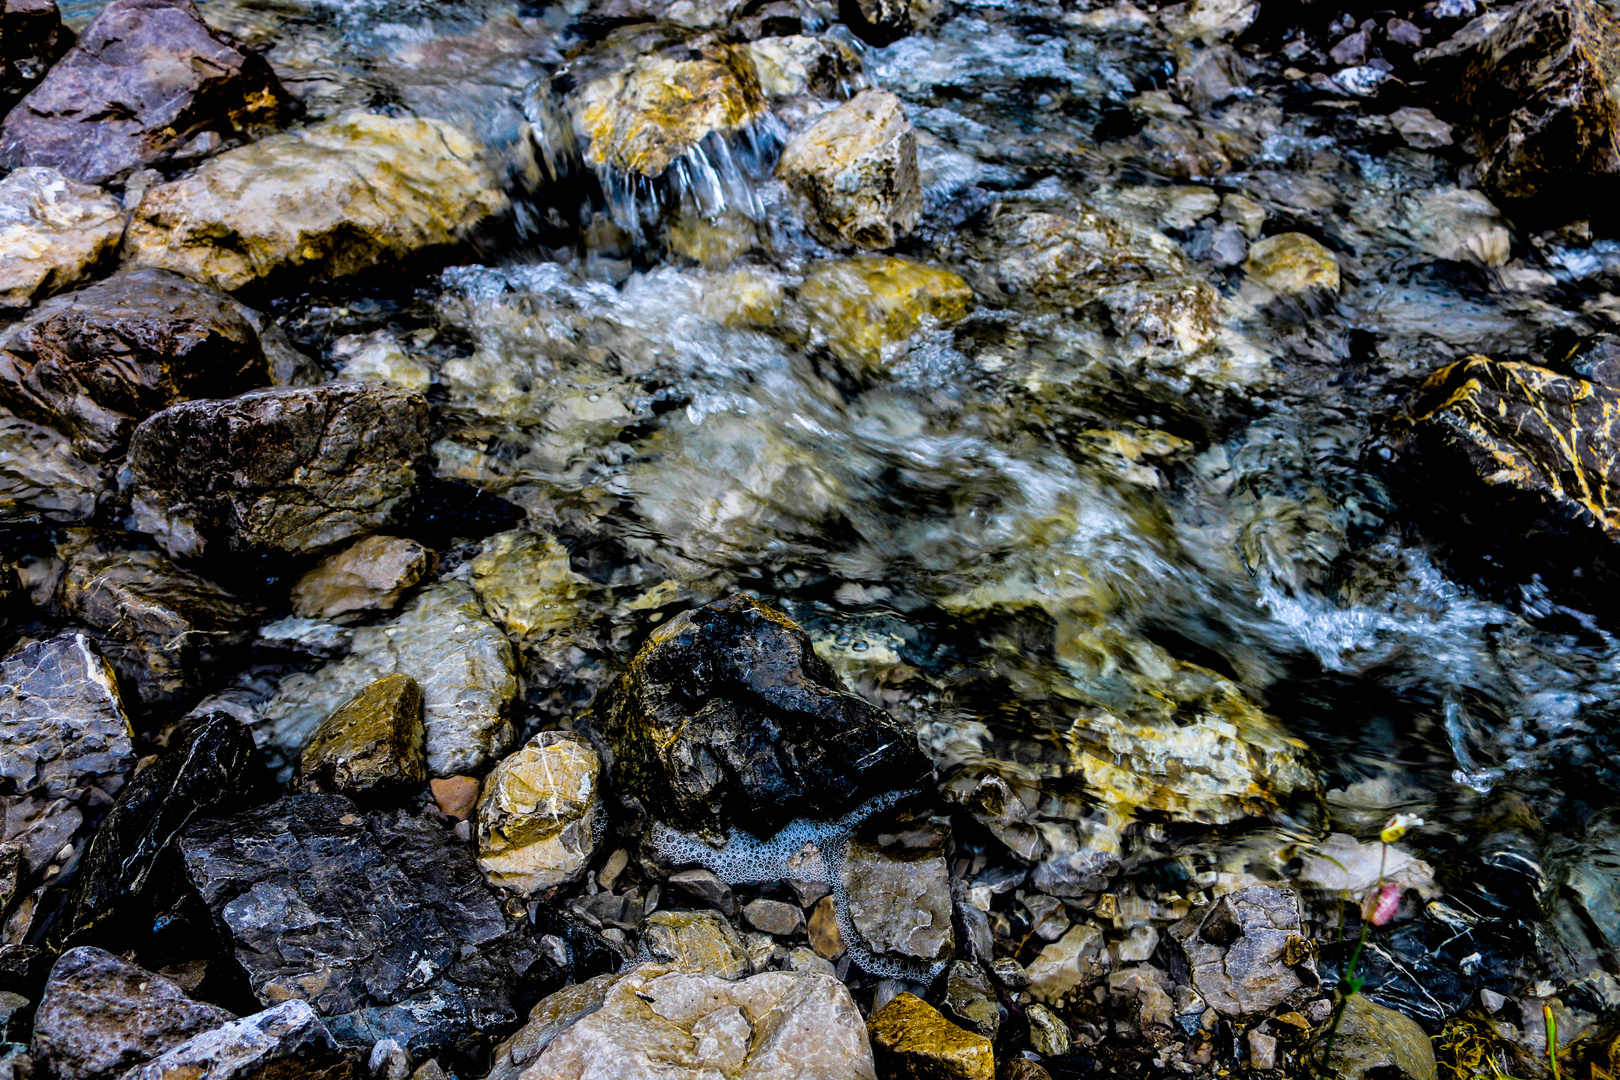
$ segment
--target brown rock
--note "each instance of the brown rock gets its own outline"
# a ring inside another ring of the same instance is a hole
[[[898,97],[890,93],[869,88],[824,115],[786,145],[777,167],[777,175],[809,206],[806,222],[813,234],[829,245],[876,250],[890,248],[914,229],[922,206],[915,135]]]
[[[422,692],[415,679],[405,674],[393,674],[377,680],[334,712],[320,727],[302,754],[294,784],[295,790],[306,792],[361,792],[377,788],[421,784],[426,778]]]
[[[99,12],[76,44],[0,123],[0,163],[10,168],[32,165],[50,166],[77,180],[100,184],[171,157],[200,156],[224,140],[279,124],[289,99],[266,60],[205,23],[190,0],[114,0]]]
[[[295,584],[291,593],[292,609],[300,617],[348,622],[375,612],[392,610],[407,591],[432,574],[437,564],[437,554],[414,540],[381,535],[366,537],[347,548],[322,560]]]
[[[443,778],[435,778],[430,781],[430,790],[441,811],[456,820],[467,820],[472,814],[477,804],[480,790],[480,783],[476,778],[467,776],[452,776]]]
[[[995,1066],[991,1040],[956,1026],[931,1006],[908,992],[898,995],[873,1016],[867,1026],[879,1075],[907,1080],[994,1080]]]
[[[827,896],[816,902],[808,921],[808,934],[811,946],[819,956],[835,962],[844,954],[845,948],[837,919],[834,897]]]
[[[705,972],[728,980],[748,976],[750,969],[749,955],[741,939],[731,924],[714,911],[658,911],[644,919],[640,929],[642,942],[653,960],[684,971]]]

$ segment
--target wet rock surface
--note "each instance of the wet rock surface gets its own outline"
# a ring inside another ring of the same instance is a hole
[[[64,27],[55,0],[8,0],[0,12],[3,21],[4,43],[0,48],[0,110],[8,111],[18,99],[41,80],[49,68],[73,43],[73,33]]]
[[[80,282],[115,254],[123,236],[126,215],[119,201],[100,189],[70,179],[50,167],[15,168],[0,183],[0,309],[19,309]]]
[[[992,1080],[996,1074],[992,1044],[989,1039],[954,1026],[936,1010],[912,994],[901,993],[873,1015],[869,1027],[875,1060],[883,1076],[917,1077],[921,1080]]]
[[[812,332],[837,358],[853,365],[858,374],[869,374],[887,367],[894,350],[924,326],[947,326],[964,318],[973,307],[973,291],[963,279],[950,271],[894,257],[866,256],[846,261],[823,263],[812,272],[799,290],[799,299],[808,311]]]
[[[660,911],[648,916],[642,923],[641,936],[654,962],[677,970],[710,974],[723,979],[736,979],[749,975],[751,966],[748,953],[739,935],[724,918],[712,911]]]
[[[1265,886],[1255,886],[1224,896],[1208,909],[1193,913],[1170,932],[1184,954],[1194,986],[1214,1010],[1228,1016],[1244,1016],[1267,1012],[1312,992],[1318,981],[1313,960],[1305,946],[1298,899],[1292,890]]]
[[[430,575],[437,562],[436,554],[416,541],[392,536],[369,536],[326,558],[302,576],[293,586],[291,598],[293,612],[303,618],[350,621],[395,608],[404,594]]]
[[[356,1074],[353,1062],[336,1044],[318,1016],[302,1001],[289,1001],[261,1012],[230,1022],[195,1037],[125,1074],[131,1080],[246,1080],[292,1073],[315,1080],[344,1080]]]
[[[66,524],[84,522],[93,517],[110,484],[99,469],[76,454],[70,440],[54,429],[27,421],[0,407],[0,502],[8,512],[37,515],[44,520]]]
[[[564,732],[541,732],[516,752],[501,761],[485,780],[478,808],[479,866],[491,883],[527,896],[580,878],[594,855],[604,827],[601,760],[584,737]]]
[[[380,678],[342,705],[323,721],[302,753],[294,783],[295,789],[306,793],[339,792],[353,795],[379,788],[421,784],[427,777],[422,720],[423,702],[421,688],[410,675],[396,674]]]
[[[915,228],[922,201],[917,171],[916,138],[897,97],[879,90],[866,90],[820,118],[785,147],[776,170],[790,188],[810,205],[807,223],[818,238],[829,244],[875,250],[890,248]]]

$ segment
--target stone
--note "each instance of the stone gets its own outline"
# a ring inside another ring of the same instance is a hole
[[[1391,1077],[1397,1080],[1436,1080],[1438,1068],[1433,1045],[1423,1028],[1414,1020],[1398,1012],[1379,1005],[1360,994],[1351,994],[1346,1000],[1335,1041],[1333,1069],[1346,1080],[1367,1080],[1380,1077]]]
[[[496,1047],[487,1080],[517,1080],[555,1038],[579,1020],[601,1008],[611,987],[619,980],[617,972],[599,975],[580,983],[567,986],[544,998],[532,1008],[523,1027]]]
[[[1511,233],[1497,208],[1483,194],[1475,190],[1450,187],[1441,187],[1425,193],[1414,201],[1401,226],[1418,244],[1421,249],[1437,258],[1458,261],[1472,261],[1486,266],[1499,267],[1507,263],[1512,251]]]
[[[1399,847],[1375,842],[1362,842],[1345,833],[1331,833],[1324,839],[1301,853],[1297,880],[1333,896],[1362,896],[1376,888],[1381,880],[1420,890],[1427,896],[1438,895],[1432,867]]]
[[[761,898],[749,902],[743,909],[743,917],[751,928],[778,937],[790,937],[804,932],[806,928],[805,916],[800,908],[792,904]]]
[[[941,1003],[943,1014],[960,1026],[994,1040],[1000,1027],[1000,1012],[994,987],[988,974],[978,965],[963,961],[955,961],[947,969],[944,996]]]
[[[524,928],[510,925],[494,895],[482,880],[472,854],[440,820],[401,812],[361,812],[345,795],[296,795],[228,817],[196,823],[179,841],[186,875],[210,911],[228,932],[251,991],[266,1005],[291,998],[309,1002],[327,1021],[334,1037],[344,1046],[367,1047],[391,1037],[419,1058],[474,1034],[516,1020],[509,992],[536,954]]]
[[[993,244],[980,277],[1011,297],[1028,296],[1042,301],[1070,306],[1088,305],[1107,290],[1143,280],[1181,281],[1189,270],[1180,248],[1164,234],[1108,215],[1082,202],[1063,214],[1040,211],[1012,211],[996,216],[989,231]]]
[[[336,710],[321,725],[302,753],[293,789],[304,792],[339,792],[351,794],[423,783],[427,779],[422,719],[423,701],[421,688],[409,674],[392,674],[375,681]]]
[[[63,25],[54,0],[6,0],[0,8],[0,114],[8,112],[16,102],[42,79],[51,65],[72,45],[74,34]]]
[[[192,693],[201,675],[249,638],[258,612],[210,579],[182,567],[157,550],[115,546],[85,531],[75,531],[57,550],[66,563],[57,594],[61,608],[102,634],[101,649],[145,705],[178,701]]]
[[[856,934],[874,954],[929,964],[951,959],[955,953],[949,868],[945,856],[947,832],[927,821],[916,822],[881,815],[864,823],[850,839],[844,864],[844,889],[850,922]]]
[[[1276,1068],[1277,1038],[1255,1029],[1248,1032],[1246,1037],[1249,1048],[1249,1058],[1251,1067],[1260,1071],[1269,1071]]]
[[[154,874],[182,831],[197,818],[243,797],[255,745],[245,726],[231,716],[218,711],[203,717],[124,787],[89,844],[74,879],[54,936],[62,946],[100,941],[128,948],[137,936],[131,931],[149,929],[152,906],[177,885],[164,874]]]
[[[900,993],[873,1015],[868,1026],[874,1058],[881,1075],[926,1080],[994,1080],[995,1070],[991,1039],[953,1025],[934,1008],[910,993]]]
[[[915,228],[922,206],[915,135],[898,97],[886,91],[867,89],[822,116],[788,143],[777,164],[777,176],[807,205],[806,224],[817,239],[832,246],[879,250],[891,248]]]
[[[1324,292],[1335,293],[1340,289],[1340,272],[1337,258],[1318,241],[1302,233],[1291,232],[1273,235],[1257,241],[1250,246],[1244,268],[1249,277],[1275,292],[1295,296]]]
[[[78,452],[95,461],[122,452],[135,426],[152,413],[192,398],[226,397],[268,382],[267,362],[257,333],[241,305],[218,291],[164,271],[122,271],[101,282],[47,301],[0,340],[0,400],[18,414],[58,428],[74,440]]]
[[[841,20],[864,41],[871,45],[881,47],[907,36],[928,22],[940,5],[936,0],[840,0],[839,11]]]
[[[570,732],[542,731],[497,765],[484,782],[477,823],[478,863],[490,883],[528,897],[582,878],[599,845],[606,823],[602,797],[602,766],[600,757],[585,738]]]
[[[1171,1026],[1176,1009],[1171,993],[1171,983],[1162,970],[1152,965],[1141,964],[1120,968],[1109,973],[1107,981],[1110,994],[1127,1001],[1128,1014],[1143,1028],[1154,1027],[1167,1028]]]
[[[1439,119],[1428,109],[1413,107],[1403,107],[1390,114],[1390,121],[1407,145],[1420,149],[1436,149],[1454,144],[1453,127]]]
[[[471,589],[461,581],[442,581],[416,594],[393,621],[356,629],[348,655],[316,671],[283,677],[276,697],[262,707],[253,725],[267,751],[288,760],[278,771],[290,774],[291,762],[329,713],[382,676],[403,673],[415,679],[423,693],[423,720],[429,776],[444,777],[474,773],[510,748],[516,734],[509,717],[518,693],[516,659],[510,642],[484,615]]]
[[[974,307],[973,291],[966,281],[951,271],[895,257],[861,256],[845,260],[831,260],[818,263],[799,289],[798,297],[809,318],[812,342],[822,344],[840,360],[853,366],[856,374],[870,375],[887,368],[903,343],[927,326],[948,327],[964,319]]]
[[[125,1073],[120,1080],[272,1080],[277,1077],[296,1076],[301,1080],[349,1080],[357,1074],[350,1060],[309,1005],[295,999],[204,1032]]]
[[[814,905],[807,923],[807,933],[812,949],[820,956],[830,961],[837,961],[846,952],[841,930],[838,923],[835,900],[830,896],[825,896]]]
[[[712,871],[701,868],[678,871],[669,877],[668,884],[716,910],[729,919],[736,915],[736,903],[731,886]]]
[[[0,123],[0,166],[49,166],[78,181],[100,184],[169,159],[199,156],[226,140],[277,126],[290,102],[277,77],[263,57],[206,24],[190,0],[115,0],[99,11],[73,47]]]
[[[54,169],[39,166],[15,169],[0,184],[0,310],[25,308],[36,301],[80,283],[115,254],[124,234],[126,214],[119,200],[102,190],[67,178]]]
[[[346,623],[395,608],[407,592],[432,575],[437,565],[437,554],[415,540],[393,536],[374,535],[366,537],[320,561],[294,584],[290,597],[294,613],[301,617]]]
[[[579,601],[590,587],[588,580],[571,569],[568,553],[553,537],[524,529],[491,536],[484,544],[484,550],[471,562],[471,582],[488,614],[514,638],[531,639],[573,628],[580,618]]]
[[[800,972],[818,973],[833,978],[837,978],[837,968],[833,963],[821,957],[806,946],[797,946],[789,951],[785,970]]]
[[[796,98],[807,94],[830,100],[845,97],[848,89],[861,81],[861,59],[850,44],[833,37],[815,37],[801,34],[751,40],[747,46],[763,93],[770,99]]]
[[[706,973],[730,980],[746,977],[750,972],[749,954],[743,942],[731,924],[714,911],[676,911],[662,910],[645,917],[640,928],[641,941],[653,962],[682,971]]]
[[[1051,1075],[1046,1070],[1036,1063],[1026,1058],[1018,1057],[1007,1062],[998,1080],[1052,1080]]]
[[[1319,983],[1314,961],[1306,948],[1297,895],[1291,890],[1273,886],[1253,886],[1222,896],[1213,904],[1196,910],[1171,928],[1170,935],[1185,959],[1192,985],[1210,1006],[1227,1017],[1244,1017],[1267,1013],[1285,1004],[1296,1003],[1316,990]]]
[[[608,990],[599,1009],[582,1017],[554,1038],[521,1075],[522,1080],[682,1080],[724,1076],[731,1080],[875,1080],[872,1058],[858,1010],[842,983],[821,974],[773,971],[736,981],[644,964],[620,976]]]
[[[1071,1046],[1071,1037],[1068,1029],[1060,1017],[1042,1004],[1032,1004],[1026,1011],[1032,1047],[1044,1057],[1059,1057],[1067,1053]]]
[[[426,454],[427,406],[421,395],[382,383],[330,383],[319,386],[258,390],[227,400],[202,400],[177,404],[144,420],[131,438],[127,470],[136,525],[176,557],[222,556],[225,552],[278,551],[310,555],[392,524],[404,514],[417,485],[418,463]]]
[[[445,778],[435,778],[430,781],[430,790],[440,810],[448,816],[458,821],[470,819],[476,808],[481,784],[476,778],[467,776],[453,776]]]
[[[1043,1002],[1057,1004],[1101,974],[1098,962],[1104,947],[1103,935],[1097,927],[1087,923],[1075,923],[1057,941],[1045,946],[1027,967],[1026,974],[1030,993]]]
[[[34,1020],[32,1055],[60,1080],[105,1080],[164,1052],[194,1036],[236,1019],[233,1014],[219,1007],[194,1001],[172,980],[143,969],[96,947],[79,947],[64,953],[52,968]]]
[[[882,710],[845,690],[803,630],[782,614],[740,595],[677,615],[653,631],[622,674],[598,696],[585,723],[610,751],[616,789],[621,798],[677,829],[719,842],[731,825],[767,837],[798,816],[833,821],[875,795],[914,786],[933,775],[913,733]]]
[[[125,247],[126,263],[171,269],[227,291],[295,271],[320,278],[341,277],[418,254],[455,248],[481,225],[508,210],[509,202],[479,143],[445,121],[376,115],[357,112],[222,153],[183,178],[149,187],[133,212]]]
[[[91,520],[109,485],[100,470],[76,455],[70,440],[55,430],[20,418],[0,407],[0,511],[29,513],[56,524],[71,524]]]

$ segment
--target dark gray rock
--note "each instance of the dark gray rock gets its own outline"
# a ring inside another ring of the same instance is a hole
[[[471,850],[441,822],[402,813],[363,813],[341,794],[294,795],[233,817],[197,823],[179,843],[186,873],[209,909],[228,930],[252,991],[265,1003],[297,997],[315,1006],[343,1045],[367,1047],[390,1037],[418,1056],[516,1020],[509,992],[536,957],[527,932],[510,924],[479,873]]]
[[[6,117],[0,128],[0,164],[7,168],[35,165],[54,167],[71,178],[90,183],[103,183],[172,157],[198,157],[220,146],[223,140],[279,125],[289,99],[267,62],[235,40],[209,27],[189,0],[115,0],[100,11],[72,48]]]
[[[358,1074],[352,1057],[339,1047],[318,1015],[303,1001],[288,1001],[269,1009],[228,1023],[198,1035],[125,1074],[122,1080],[283,1080],[294,1076],[300,1080],[346,1080]]]
[[[25,420],[0,407],[0,517],[15,515],[37,516],[49,522],[67,524],[85,521],[94,516],[101,496],[109,486],[102,472],[76,455],[69,440],[54,429]]]
[[[70,437],[81,454],[95,461],[121,453],[137,423],[154,412],[186,399],[229,396],[269,382],[267,361],[258,335],[244,308],[219,291],[164,270],[126,270],[80,290],[45,301],[0,341],[0,401],[23,417],[55,427]]]
[[[1225,895],[1212,904],[1195,911],[1171,928],[1170,937],[1180,948],[1193,986],[1211,1007],[1224,1015],[1238,1017],[1258,1015],[1303,998],[1319,986],[1319,977],[1303,931],[1297,894],[1289,889],[1272,886],[1253,886]]]
[[[131,438],[127,472],[136,524],[176,557],[267,549],[310,554],[384,527],[401,517],[416,486],[418,461],[426,454],[427,406],[421,395],[387,383],[338,383],[254,391],[229,400],[192,401],[173,406],[144,420]]]
[[[990,1038],[995,1039],[1000,1023],[1000,1013],[994,986],[988,974],[976,964],[958,961],[951,964],[948,970],[941,1012],[960,1026]]]
[[[73,34],[62,25],[59,12],[54,0],[5,0],[0,6],[0,113],[7,111],[45,76],[47,70],[73,43]]]
[[[32,1046],[33,1056],[60,1080],[94,1080],[115,1076],[193,1037],[236,1019],[231,1012],[192,1000],[176,983],[97,948],[81,946],[62,955],[53,967],[35,1017]]]

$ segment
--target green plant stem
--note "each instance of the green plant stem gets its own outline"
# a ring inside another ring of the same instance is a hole
[[[1555,1016],[1550,1005],[1543,1005],[1543,1011],[1547,1050],[1554,1080],[1562,1080],[1561,1072],[1557,1052],[1557,1028]]]
[[[1372,923],[1364,909],[1360,934],[1341,978],[1341,992],[1333,1012],[1323,1053],[1319,1064],[1310,1076],[1314,1080],[1328,1067],[1337,1033],[1349,996],[1359,992],[1361,982],[1355,977],[1360,957],[1368,938]],[[1381,893],[1387,865],[1388,844],[1383,844],[1378,879],[1373,892],[1375,900]],[[1555,1075],[1554,1080],[1560,1080],[1555,1060],[1554,1067]],[[1341,918],[1340,929],[1342,934],[1343,923]]]

